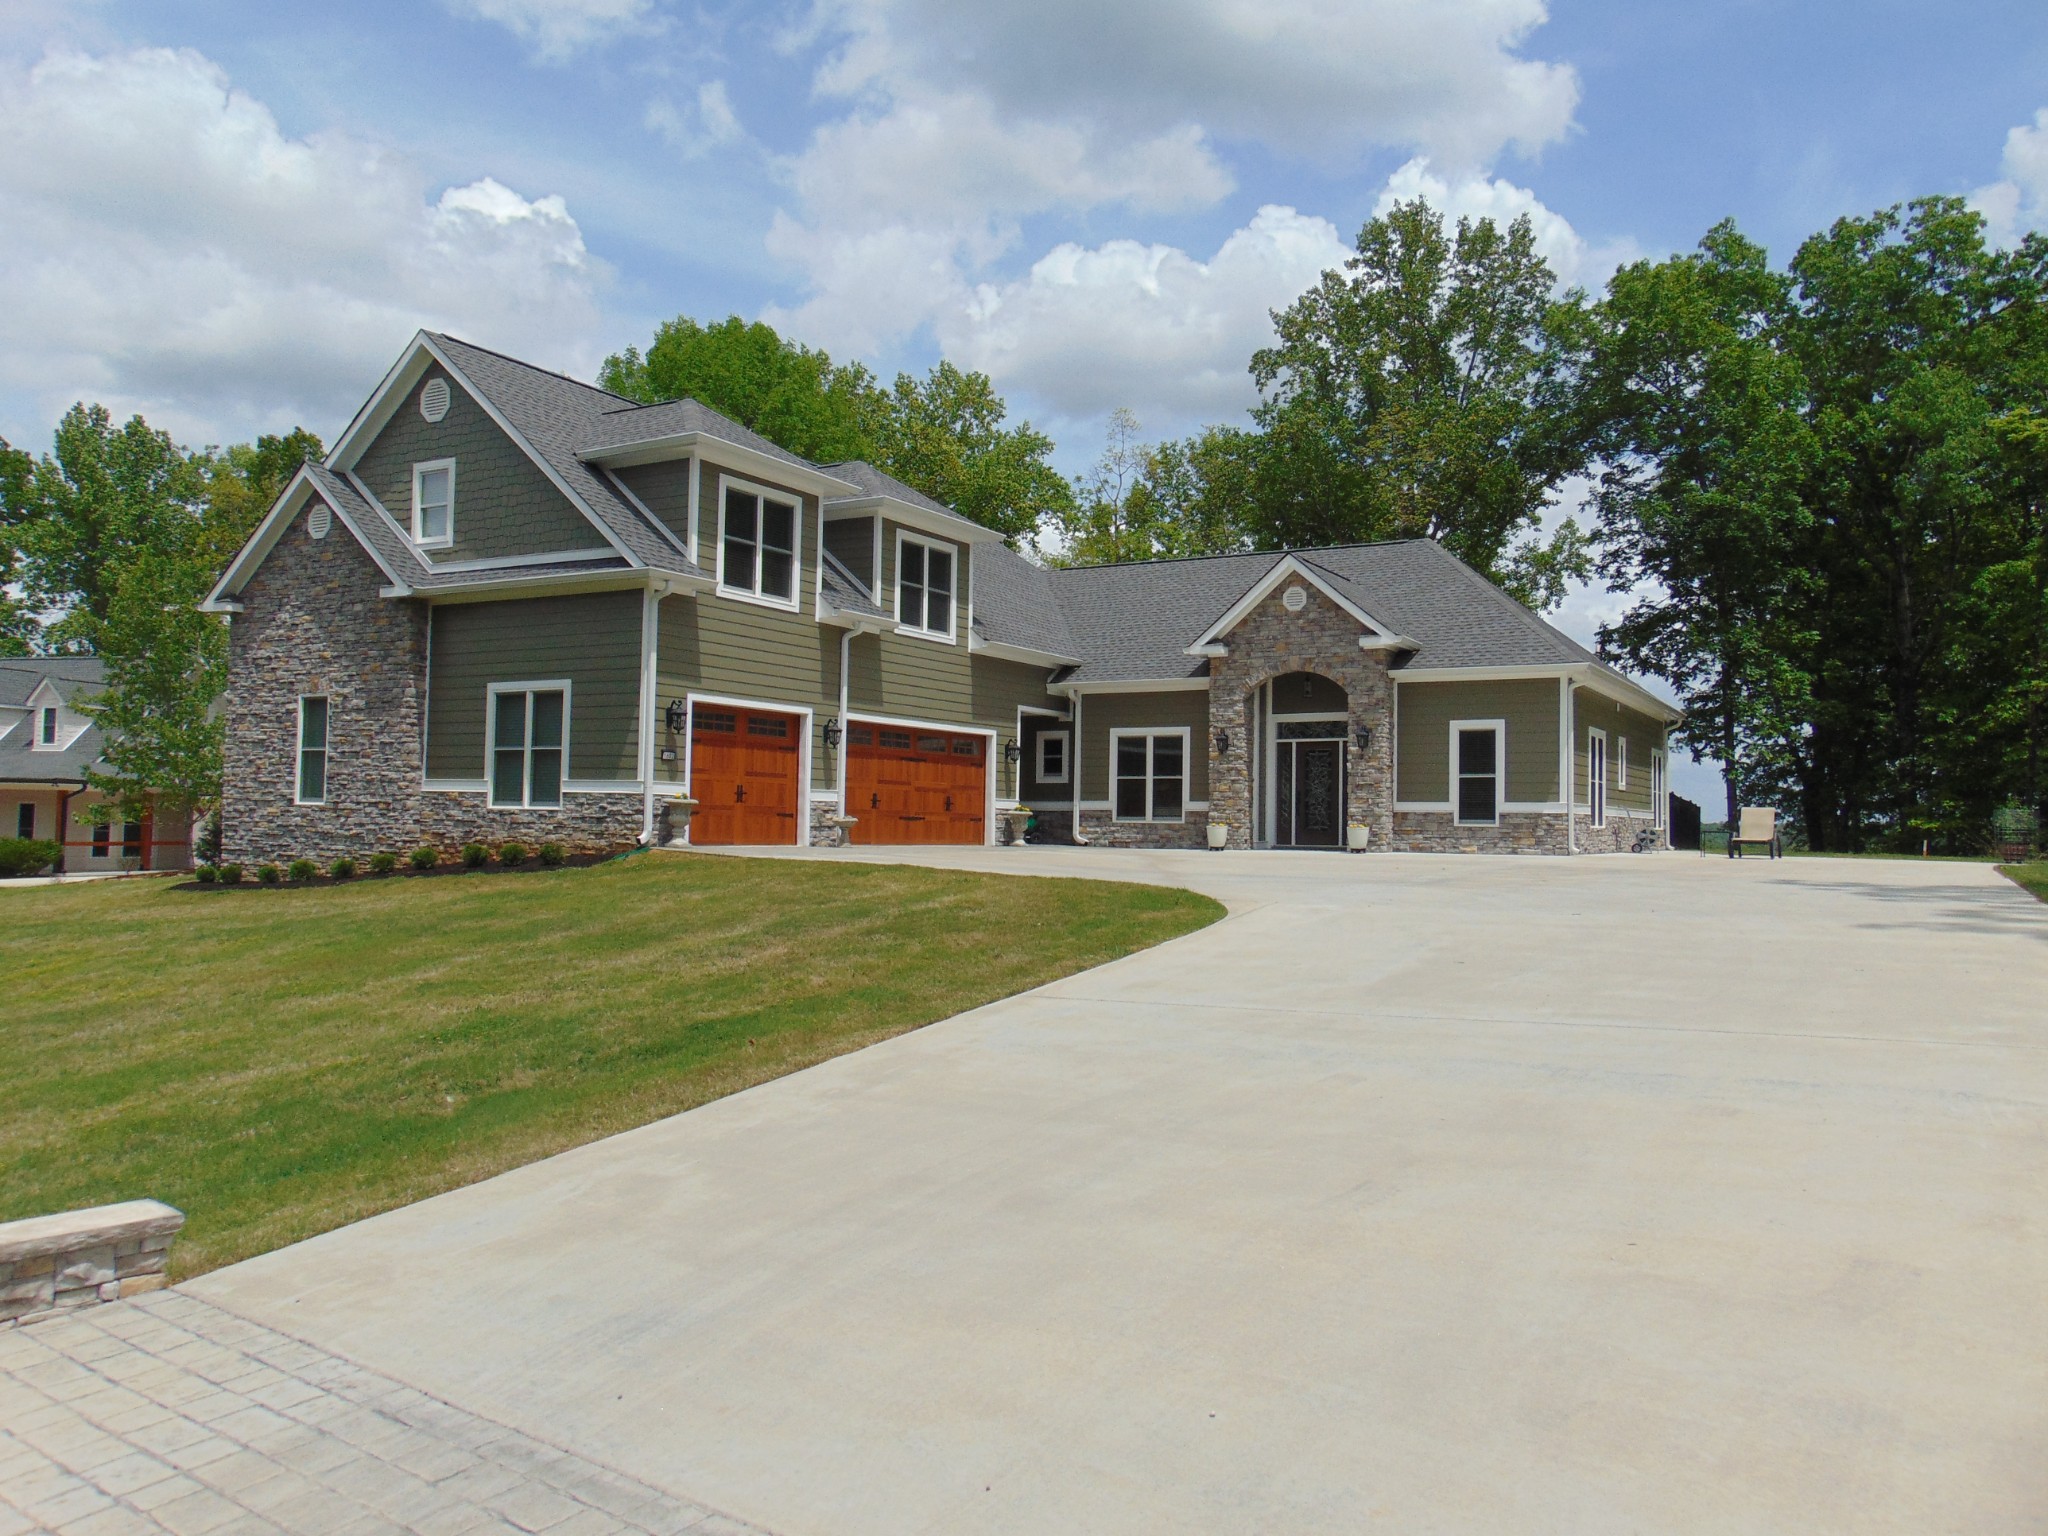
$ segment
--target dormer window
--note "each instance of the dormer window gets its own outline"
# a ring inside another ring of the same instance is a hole
[[[953,545],[934,542],[906,532],[899,532],[897,556],[897,623],[900,630],[949,641],[954,638],[955,615],[954,592],[955,553]]]
[[[414,541],[422,547],[447,547],[453,543],[453,513],[455,486],[455,459],[445,459],[415,464],[413,471],[413,507],[412,530]]]
[[[796,575],[801,522],[798,504],[758,489],[729,482],[724,491],[721,512],[719,587],[724,592],[792,608],[796,607]]]
[[[57,745],[59,714],[58,707],[46,706],[41,709],[38,741],[40,746],[51,747]]]

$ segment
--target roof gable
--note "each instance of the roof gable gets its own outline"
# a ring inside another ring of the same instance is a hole
[[[1187,648],[1189,655],[1217,655],[1228,635],[1284,582],[1304,583],[1315,588],[1361,625],[1365,634],[1360,638],[1392,647],[1402,645],[1402,638],[1380,623],[1345,590],[1343,586],[1290,551],[1257,580]]]

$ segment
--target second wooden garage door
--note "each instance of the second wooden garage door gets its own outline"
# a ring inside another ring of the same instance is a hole
[[[698,805],[690,824],[689,841],[701,845],[790,845],[800,841],[799,744],[802,717],[741,708],[698,705],[693,708],[691,739],[691,792]]]
[[[987,739],[978,735],[854,723],[848,728],[847,810],[857,818],[850,839],[857,844],[984,843]]]

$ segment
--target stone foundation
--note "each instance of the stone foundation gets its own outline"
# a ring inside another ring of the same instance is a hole
[[[169,1247],[186,1218],[174,1208],[154,1200],[141,1200],[0,1224],[0,1328],[30,1323],[82,1307],[159,1288],[165,1284]]]
[[[1609,807],[1605,827],[1595,827],[1584,813],[1574,813],[1577,850],[1582,853],[1626,853],[1631,851],[1637,833],[1652,822],[1649,813],[1618,810]],[[1660,848],[1666,840],[1660,832],[1658,841]]]
[[[1081,814],[1083,836],[1088,844],[1105,847],[1162,849],[1181,848],[1207,849],[1207,811],[1190,811],[1185,822],[1117,822],[1109,811],[1084,810]]]
[[[1562,813],[1504,813],[1496,826],[1457,825],[1450,812],[1396,812],[1393,819],[1393,848],[1409,852],[1523,854],[1563,854],[1568,851],[1565,820]]]

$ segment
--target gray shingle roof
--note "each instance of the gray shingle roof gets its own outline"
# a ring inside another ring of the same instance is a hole
[[[996,542],[971,546],[974,630],[981,639],[1053,655],[1078,659],[1083,656],[1053,589],[1050,573]]]
[[[1167,680],[1206,676],[1206,661],[1184,652],[1282,557],[1269,552],[1122,565],[1060,569],[1050,572],[1050,583],[1084,663],[1061,681]]]
[[[1433,540],[1414,540],[1296,552],[1303,564],[1328,576],[1356,604],[1393,631],[1421,644],[1404,664],[1413,667],[1479,667],[1597,663],[1597,657],[1519,603]]]
[[[859,489],[859,495],[842,498],[850,501],[879,496],[890,497],[906,504],[951,517],[959,516],[949,508],[864,461],[839,461],[822,466],[826,472],[846,481]]]
[[[828,552],[824,556],[821,571],[821,589],[826,600],[839,611],[877,619],[888,619],[892,616],[879,605],[867,590],[840,561]]]
[[[409,585],[429,580],[432,568],[386,511],[371,501],[350,477],[343,476],[319,463],[310,462],[305,466],[317,492],[358,527],[390,572]]]
[[[604,415],[632,404],[610,392],[441,334],[432,334],[432,341],[534,449],[552,471],[578,495],[616,539],[647,567],[699,577],[703,574],[663,532],[616,491],[606,475],[577,457],[586,435]]]
[[[815,473],[817,466],[692,398],[647,405],[597,390],[607,404],[584,424],[578,452],[596,453],[689,433],[702,433],[752,450]]]
[[[0,782],[33,783],[81,783],[87,769],[100,763],[105,741],[98,725],[90,725],[62,750],[34,750],[34,718],[23,718],[17,711],[47,678],[66,705],[76,709],[76,700],[97,693],[105,683],[105,664],[97,658],[69,657],[9,658],[0,658],[0,706],[13,706],[1,720],[19,721],[0,742]]]

